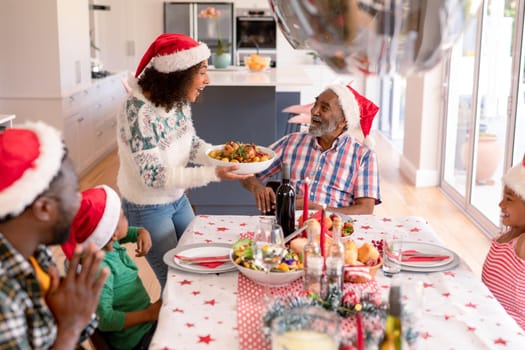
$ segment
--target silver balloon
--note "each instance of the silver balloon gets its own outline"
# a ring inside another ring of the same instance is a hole
[[[452,46],[476,12],[481,0],[270,0],[279,28],[292,46],[297,49],[312,48],[333,69],[339,73],[354,73],[358,71],[368,74],[384,75],[394,73],[405,75],[428,70],[436,65],[450,50]]]

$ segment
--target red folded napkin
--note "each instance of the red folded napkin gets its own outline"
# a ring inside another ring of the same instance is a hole
[[[207,263],[198,263],[197,265],[209,268],[215,268],[225,263],[223,262],[211,262]]]
[[[445,260],[450,258],[450,256],[433,256],[424,255],[420,256],[403,256],[402,261],[405,262],[425,262],[440,261]]]
[[[181,261],[179,262],[190,264],[194,264],[209,268],[215,268],[230,260],[228,255],[221,256],[199,257],[187,257],[179,255],[175,255],[173,256]]]

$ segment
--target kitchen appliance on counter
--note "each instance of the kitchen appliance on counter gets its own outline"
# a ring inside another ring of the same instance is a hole
[[[230,50],[231,58],[230,65],[234,64],[235,51],[233,27],[233,2],[180,2],[164,2],[164,33],[179,33],[187,35],[198,41],[205,42],[213,53],[216,50],[219,38],[223,44],[227,43],[231,44]],[[213,7],[220,12],[220,17],[211,19],[209,18],[200,18],[198,13],[209,7]]]
[[[236,41],[237,59],[236,63],[243,66],[245,58],[252,54],[257,53],[271,57],[270,67],[276,67],[276,51],[277,43],[276,22],[272,12],[268,9],[255,9],[239,8],[235,10],[236,20]]]

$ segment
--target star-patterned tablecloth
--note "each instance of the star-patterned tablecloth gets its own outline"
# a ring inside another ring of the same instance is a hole
[[[416,349],[525,349],[525,333],[504,310],[476,275],[462,262],[458,267],[450,271],[427,273],[416,273],[402,272],[393,279],[385,277],[380,270],[375,276],[386,300],[389,287],[394,280],[406,287],[403,298],[408,304],[415,299],[414,293],[420,293],[417,320],[417,329],[420,333]],[[156,331],[150,349],[181,350],[187,349],[230,350],[240,349],[237,310],[238,272],[215,274],[195,274],[169,268],[167,284],[163,292],[163,302]],[[418,217],[385,217],[366,215],[353,217],[355,233],[350,237],[359,242],[382,239],[385,233],[395,230],[404,232],[405,240],[439,244],[443,243],[425,220]],[[194,219],[181,238],[179,246],[196,243],[213,243],[222,242],[231,243],[255,230],[259,216],[213,216],[199,215]]]

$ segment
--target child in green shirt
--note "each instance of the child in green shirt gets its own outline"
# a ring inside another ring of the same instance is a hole
[[[137,242],[136,257],[145,256],[151,247],[151,239],[148,231],[143,228],[129,227],[128,222],[122,211],[120,199],[117,193],[108,186],[103,185],[82,192],[81,206],[72,224],[70,240],[61,246],[69,261],[77,243],[92,242],[106,253],[102,265],[111,271],[100,296],[99,303],[96,311],[99,323],[98,328],[112,349],[147,349],[153,335],[161,304],[161,300],[151,304],[149,296],[138,274],[138,268],[121,243]]]

